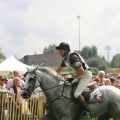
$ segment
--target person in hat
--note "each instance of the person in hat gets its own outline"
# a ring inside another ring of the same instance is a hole
[[[7,92],[8,90],[6,87],[6,85],[7,79],[5,78],[1,75],[0,76],[0,92]]]
[[[92,78],[92,74],[89,67],[88,66],[84,60],[81,56],[81,55],[76,52],[70,52],[70,47],[68,43],[62,42],[55,48],[59,51],[59,54],[62,58],[62,62],[61,64],[56,71],[59,73],[63,70],[64,67],[67,67],[73,71],[72,77],[73,76],[75,78],[74,81],[77,81],[75,80],[79,81],[79,82],[75,91],[74,96],[79,102],[81,106],[82,107],[84,112],[83,113],[85,117],[87,115],[88,117],[89,112],[90,111],[86,110],[86,103],[83,96],[81,94],[87,86],[90,81]]]
[[[0,115],[2,120],[4,119],[4,116],[5,112],[4,114],[6,103],[6,101],[8,97],[8,90],[7,90],[5,85],[6,81],[6,77],[5,79],[1,74],[0,77]]]

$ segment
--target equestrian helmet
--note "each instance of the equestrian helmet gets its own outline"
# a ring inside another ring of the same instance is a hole
[[[68,43],[62,42],[55,48],[58,50],[64,50],[69,52],[70,51],[70,47]]]

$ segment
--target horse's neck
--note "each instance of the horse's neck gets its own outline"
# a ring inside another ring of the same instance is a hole
[[[59,83],[59,82],[54,80],[52,77],[48,76],[43,76],[43,78],[41,84],[43,87],[43,89],[46,89],[54,87],[58,85]]]
[[[41,85],[40,86],[44,93],[46,97],[50,97],[49,98],[54,96],[54,93],[58,87],[57,87],[59,84],[59,78],[58,80],[57,76],[53,75],[49,75],[49,74],[45,72],[41,72],[40,76],[38,73],[38,75],[41,79]]]

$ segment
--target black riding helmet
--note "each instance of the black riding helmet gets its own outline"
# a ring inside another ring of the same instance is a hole
[[[69,52],[70,51],[70,47],[68,43],[62,42],[59,44],[60,45],[55,48],[58,50],[65,50]]]

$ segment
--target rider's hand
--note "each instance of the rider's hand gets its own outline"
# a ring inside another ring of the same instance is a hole
[[[72,76],[73,75],[69,74],[64,77],[66,79],[64,80],[69,80]]]
[[[72,82],[74,78],[71,74],[69,74],[65,76],[65,80],[69,82]]]

